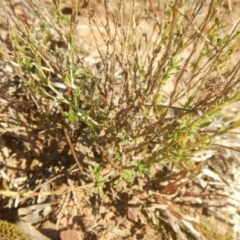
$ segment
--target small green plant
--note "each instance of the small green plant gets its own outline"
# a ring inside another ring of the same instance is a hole
[[[138,194],[144,214],[157,226],[162,213],[167,222],[180,237],[184,240],[183,228],[187,228],[196,239],[201,236],[191,220],[187,221],[186,217],[173,208],[183,195],[201,195],[203,190],[197,187],[195,181],[201,175],[205,182],[201,167],[207,160],[197,156],[213,149],[216,154],[222,150],[221,146],[214,145],[216,138],[239,127],[239,121],[229,124],[224,122],[221,113],[224,108],[240,100],[239,75],[239,61],[233,63],[231,59],[236,56],[240,42],[240,36],[238,30],[239,22],[232,26],[228,26],[218,13],[222,11],[222,6],[218,0],[205,5],[204,1],[174,1],[156,6],[150,1],[144,1],[140,8],[134,0],[129,5],[120,0],[112,9],[110,1],[104,0],[104,18],[99,18],[96,12],[91,12],[91,1],[88,2],[86,26],[78,21],[78,4],[71,5],[71,16],[65,16],[61,10],[61,1],[55,1],[55,10],[51,12],[44,8],[32,12],[39,22],[40,32],[10,14],[7,3],[4,9],[8,14],[11,51],[3,43],[2,59],[11,66],[22,81],[22,90],[25,94],[23,101],[28,103],[28,107],[23,105],[14,110],[23,116],[17,120],[17,125],[32,126],[37,132],[43,132],[51,139],[59,139],[66,138],[68,147],[78,167],[79,174],[85,176],[85,183],[94,183],[93,192],[103,198],[111,196],[113,202],[119,198],[119,188],[130,196]],[[83,146],[76,150],[79,141],[84,145],[88,141],[89,152],[84,154]],[[216,128],[212,123],[217,119],[222,123]],[[46,138],[43,144],[49,145]],[[205,17],[200,17],[202,10]],[[32,128],[28,134],[33,135]],[[208,176],[214,176],[212,171]],[[196,194],[194,186],[198,189]]]
[[[0,220],[0,239],[5,240],[17,240],[15,239],[22,240],[29,240],[28,236],[15,224],[7,222],[7,221]]]

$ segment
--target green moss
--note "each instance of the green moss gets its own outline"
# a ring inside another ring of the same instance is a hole
[[[210,228],[204,224],[200,224],[199,226],[199,230],[203,235],[206,239],[210,239],[227,240],[233,240],[233,235],[232,237],[231,231],[228,235],[222,234],[217,232],[217,230]]]
[[[29,240],[29,239],[25,233],[16,225],[12,223],[10,223],[6,221],[0,220],[0,239],[3,240]]]

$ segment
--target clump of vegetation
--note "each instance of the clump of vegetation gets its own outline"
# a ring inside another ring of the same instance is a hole
[[[29,240],[29,238],[27,236],[16,224],[10,223],[6,221],[0,220],[0,238],[3,240],[17,240],[15,239],[22,240]]]
[[[232,61],[237,53],[240,42],[239,22],[232,24],[221,18],[221,11],[229,11],[218,0],[207,4],[203,1],[171,1],[164,3],[152,1],[142,1],[141,5],[133,1],[127,4],[120,0],[116,5],[107,0],[100,3],[102,10],[98,13],[89,0],[88,5],[80,6],[77,0],[70,7],[63,7],[60,1],[53,1],[55,5],[49,6],[42,3],[37,6],[33,1],[25,5],[2,2],[2,8],[8,21],[3,27],[9,34],[1,44],[1,61],[11,68],[11,78],[1,85],[1,96],[5,105],[1,107],[4,129],[3,140],[10,140],[16,138],[26,156],[26,172],[31,178],[37,170],[43,173],[41,186],[46,182],[51,182],[51,191],[42,193],[38,183],[26,184],[22,194],[13,194],[17,187],[9,182],[10,192],[7,188],[0,193],[6,197],[35,198],[39,195],[59,195],[58,187],[65,181],[68,185],[61,193],[67,194],[82,191],[87,202],[91,201],[94,218],[104,220],[107,230],[97,228],[97,220],[90,226],[82,223],[82,228],[95,234],[99,237],[105,234],[117,234],[112,231],[113,226],[125,237],[137,234],[137,228],[143,229],[150,220],[157,232],[162,221],[171,227],[173,235],[186,240],[185,229],[196,238],[205,237],[194,227],[198,224],[197,217],[193,217],[193,206],[205,208],[212,206],[213,199],[230,197],[223,185],[215,187],[211,182],[211,178],[221,183],[228,181],[222,177],[223,166],[231,164],[225,156],[225,149],[232,149],[216,141],[240,126],[240,121],[225,121],[220,112],[227,106],[240,100],[240,90],[238,82],[240,61]],[[114,217],[126,216],[132,224],[124,236],[122,229],[124,222],[106,224],[110,211]],[[105,204],[116,208],[107,208],[100,216],[93,210]],[[187,205],[189,210],[187,216],[178,209],[180,205]],[[32,166],[33,159],[38,159],[40,166]],[[220,166],[220,172],[214,168]],[[87,204],[82,202],[82,209]],[[218,163],[212,163],[217,159]],[[55,218],[61,218],[61,214]]]

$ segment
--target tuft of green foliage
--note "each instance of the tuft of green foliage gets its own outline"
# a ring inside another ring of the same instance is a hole
[[[0,220],[0,239],[3,240],[29,240],[28,236],[15,224],[11,223],[6,221]]]
[[[11,49],[3,44],[2,59],[11,66],[21,80],[23,93],[21,99],[25,104],[13,108],[16,114],[20,113],[21,117],[14,119],[18,125],[26,127],[32,137],[37,132],[44,132],[46,138],[43,142],[44,147],[53,139],[66,139],[68,149],[72,154],[81,176],[85,177],[87,183],[93,183],[93,193],[103,200],[106,196],[119,198],[117,189],[128,189],[129,197],[138,194],[143,202],[141,210],[144,215],[157,226],[163,215],[168,223],[183,240],[184,236],[180,229],[187,228],[195,236],[200,236],[192,223],[171,209],[161,209],[161,205],[175,205],[178,197],[183,196],[182,188],[190,188],[190,192],[194,193],[196,189],[190,187],[194,180],[202,171],[200,162],[204,165],[205,159],[194,160],[198,154],[211,149],[217,152],[221,150],[221,146],[214,146],[215,139],[240,126],[240,121],[228,124],[223,121],[220,127],[213,126],[214,119],[222,119],[221,112],[225,107],[240,100],[239,73],[240,61],[231,61],[236,54],[240,45],[239,22],[232,26],[230,31],[224,19],[218,17],[223,5],[217,0],[207,4],[203,1],[165,1],[155,8],[151,1],[144,1],[140,10],[134,0],[128,5],[120,0],[114,12],[109,6],[110,1],[104,0],[104,21],[88,9],[88,24],[83,26],[78,21],[78,6],[73,4],[71,16],[63,16],[60,1],[55,1],[54,9],[48,10],[42,5],[38,8],[32,3],[33,22],[38,26],[31,27],[28,23],[9,13],[8,31],[11,36],[9,42]],[[84,143],[87,137],[91,157],[83,154],[82,148],[76,150],[78,143]],[[151,20],[151,25],[145,29],[142,20],[146,23]],[[89,29],[85,36],[80,35],[85,28]],[[141,187],[136,184],[146,181]],[[7,3],[4,10],[8,13]],[[201,18],[201,11],[206,13]]]

